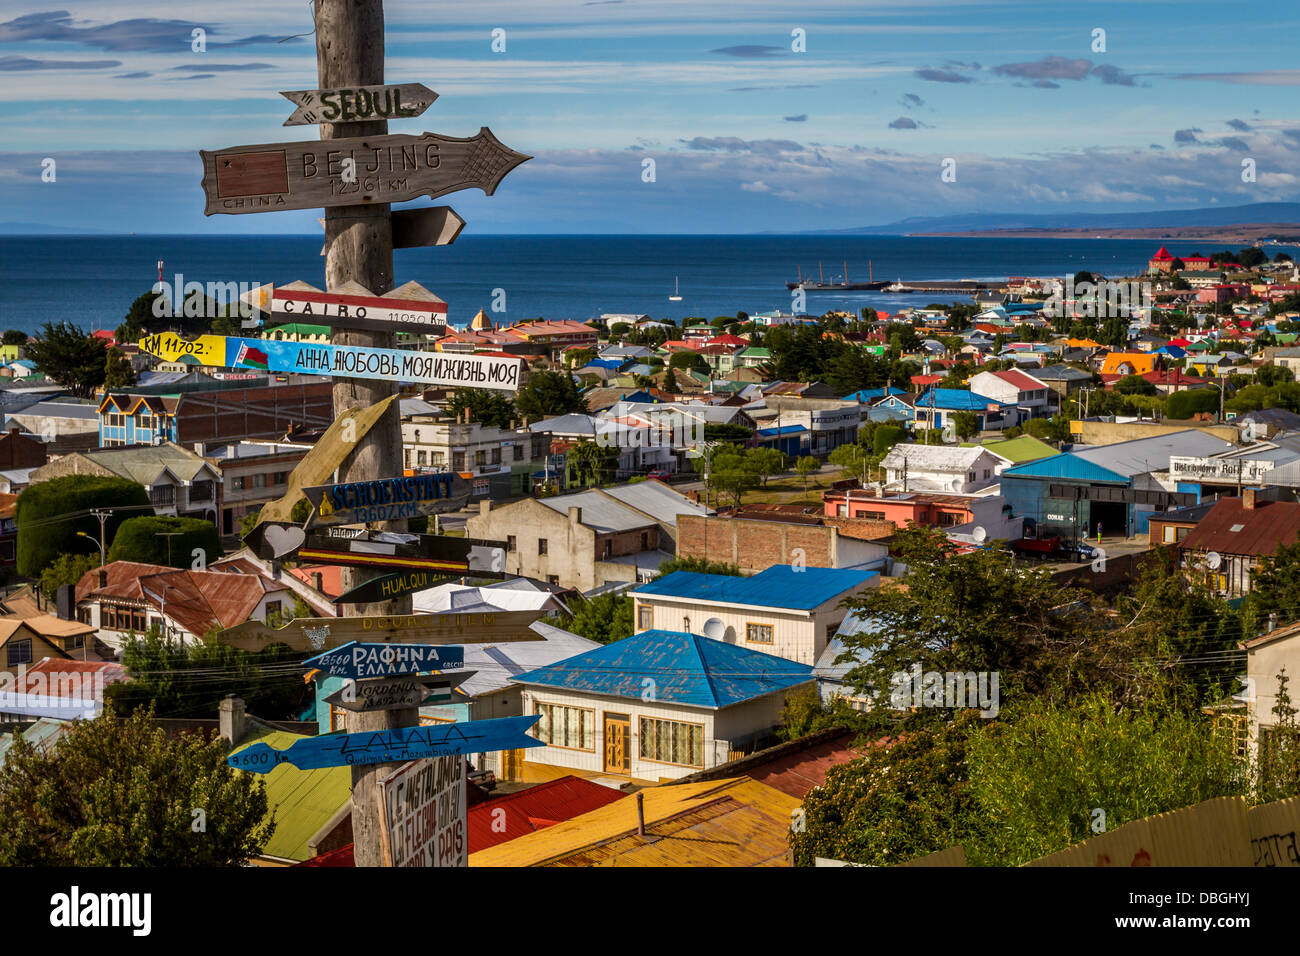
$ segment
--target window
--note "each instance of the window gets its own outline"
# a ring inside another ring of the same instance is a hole
[[[84,646],[84,634],[77,634],[69,637],[64,643],[64,649],[67,650],[80,648]]]
[[[510,534],[507,538],[507,550],[513,552],[517,550],[517,541],[516,536]]]
[[[772,625],[747,623],[746,628],[746,641],[754,643],[773,644],[773,633],[774,629]]]
[[[410,468],[412,464],[412,456],[410,448],[404,450],[404,467]]]
[[[152,505],[166,507],[174,504],[175,494],[174,486],[168,485],[153,487],[150,492],[150,499]]]
[[[418,465],[423,466],[427,464],[427,455],[425,450],[419,450],[417,453],[417,459]]]
[[[457,471],[465,471],[465,452],[454,452],[452,455],[452,470]]]
[[[534,711],[542,717],[535,726],[536,738],[548,745],[572,749],[594,751],[594,710],[538,702]]]
[[[642,717],[640,721],[640,757],[657,762],[699,767],[703,767],[703,725]]]
[[[331,704],[329,707],[329,732],[341,731],[346,729],[346,710],[336,705]]]
[[[538,539],[538,545],[537,552],[539,556],[546,555],[548,554],[548,539]]]
[[[523,449],[522,445],[515,445],[513,449],[513,457],[514,461],[521,461],[523,458]]]
[[[246,477],[244,476],[234,476],[232,479],[232,486],[233,490],[240,491],[245,490],[247,486]]]
[[[501,449],[498,447],[492,449],[491,458],[491,463],[501,465],[502,459]]]
[[[560,585],[560,581],[558,575],[551,574],[547,576],[547,584],[558,587]]]
[[[213,500],[214,494],[214,485],[212,481],[206,480],[193,482],[190,491],[190,502],[204,502]]]
[[[647,606],[640,606],[638,609],[638,630],[648,630],[653,628],[653,607]]]
[[[8,666],[13,667],[22,664],[30,664],[33,660],[32,640],[28,639],[19,641],[12,641],[7,644],[7,656]]]
[[[1163,543],[1175,543],[1176,539],[1176,533],[1178,529],[1174,526],[1167,525],[1163,527]]]
[[[475,452],[475,467],[481,467],[487,463],[487,455],[486,450],[480,449]]]
[[[644,551],[649,549],[649,532],[642,532],[640,536],[640,550]]]

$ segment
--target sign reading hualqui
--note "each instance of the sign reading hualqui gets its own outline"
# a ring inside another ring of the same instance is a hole
[[[456,756],[412,761],[380,782],[382,843],[386,865],[397,867],[465,867],[468,859],[467,804],[465,758]]]
[[[139,343],[140,350],[168,361],[177,361],[183,356],[191,356],[207,366],[311,375],[321,375],[514,391],[519,387],[523,359],[323,344],[205,335],[188,340],[170,332],[145,336]]]
[[[464,506],[470,495],[470,483],[456,473],[438,473],[304,488],[303,492],[316,510],[309,525],[351,524],[408,518],[456,510]]]

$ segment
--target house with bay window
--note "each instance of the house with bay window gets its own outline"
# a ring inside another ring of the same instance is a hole
[[[531,732],[544,746],[525,750],[525,761],[651,781],[675,779],[719,765],[770,744],[788,695],[816,684],[810,666],[686,632],[650,630],[511,678],[522,688],[522,713],[541,716]]]

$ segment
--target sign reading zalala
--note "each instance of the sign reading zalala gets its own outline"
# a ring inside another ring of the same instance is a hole
[[[303,492],[316,511],[307,527],[319,525],[348,524],[402,519],[458,510],[467,503],[471,490],[470,482],[455,473],[427,474],[304,488]]]
[[[287,126],[375,121],[417,117],[426,111],[439,95],[420,83],[291,91],[280,91],[282,95],[299,107],[282,125]]]
[[[204,214],[241,214],[336,206],[354,206],[402,202],[424,196],[432,198],[463,189],[480,187],[488,196],[511,170],[532,157],[508,149],[485,127],[474,137],[459,138],[426,132],[418,136],[402,134],[238,146],[215,151],[200,151],[204,169],[202,184],[207,200]]]

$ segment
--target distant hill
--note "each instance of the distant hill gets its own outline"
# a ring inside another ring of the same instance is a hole
[[[1190,227],[1215,227],[1252,223],[1300,223],[1300,203],[1284,203],[1278,202],[1226,207],[1115,213],[1054,213],[1038,214],[972,213],[935,217],[913,217],[885,224],[834,230],[819,230],[801,233],[805,235],[903,235],[983,232],[1013,230],[1083,230],[1150,229]]]

